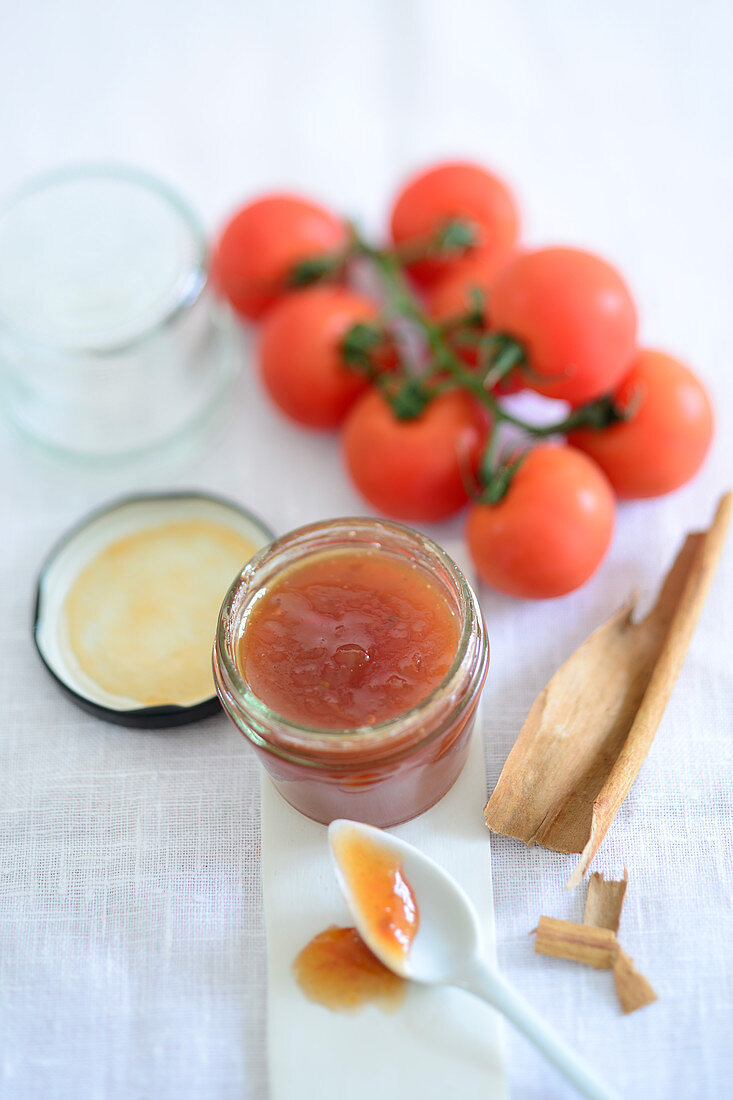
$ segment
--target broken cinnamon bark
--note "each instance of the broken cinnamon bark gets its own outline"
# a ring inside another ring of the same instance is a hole
[[[617,881],[604,879],[603,874],[596,872],[591,875],[589,881],[583,920],[584,924],[610,930],[614,933],[618,931],[623,904],[628,883],[628,876],[625,870],[623,880]]]
[[[485,808],[486,823],[493,832],[567,853],[583,853],[567,887],[579,885],[646,756],[683,661],[719,558],[730,518],[731,492],[722,497],[710,530],[688,535],[650,613],[637,624],[632,619],[635,598],[592,634],[558,670],[535,701]]]
[[[633,960],[619,947],[613,966],[616,991],[624,1013],[629,1014],[659,999],[647,979],[636,970],[633,964]]]
[[[628,1014],[657,1000],[657,996],[647,979],[636,970],[631,959],[621,948],[616,936],[629,877],[625,871],[622,881],[606,880],[601,873],[591,875],[582,924],[541,916],[536,930],[535,952],[586,964],[598,969],[612,969],[617,993],[623,1011]]]
[[[578,962],[600,969],[613,969],[619,947],[614,932],[608,929],[541,916],[536,931],[535,952],[546,955]]]

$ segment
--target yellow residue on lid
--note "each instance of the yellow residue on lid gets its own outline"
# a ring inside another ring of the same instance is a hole
[[[81,670],[107,693],[133,700],[143,706],[172,704],[188,706],[214,695],[211,653],[221,603],[234,577],[256,551],[258,546],[231,528],[205,519],[169,523],[143,530],[113,542],[86,565],[69,591],[64,604],[65,622],[69,643]]]

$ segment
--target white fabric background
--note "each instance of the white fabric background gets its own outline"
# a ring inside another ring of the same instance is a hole
[[[651,593],[686,529],[709,521],[717,494],[733,480],[730,436],[733,135],[733,8],[721,2],[432,2],[254,3],[129,0],[123,5],[30,0],[3,10],[0,44],[0,191],[62,161],[107,157],[136,162],[180,186],[213,227],[240,198],[275,184],[304,189],[380,228],[387,199],[406,170],[442,154],[472,154],[500,168],[520,190],[528,240],[573,242],[605,252],[626,272],[642,307],[642,339],[686,356],[709,381],[719,415],[718,442],[702,477],[670,499],[622,507],[612,554],[591,584],[570,598],[538,606],[482,594],[492,643],[485,730],[489,785],[493,782],[535,694],[569,651],[636,587]],[[105,476],[50,469],[24,455],[4,428],[0,437],[2,492],[0,811],[0,1094],[5,1098],[264,1098],[264,946],[258,867],[258,787],[255,764],[224,718],[179,731],[149,734],[105,726],[75,710],[50,684],[30,644],[29,623],[34,574],[50,543],[86,509],[122,490],[179,485],[208,487],[243,500],[279,530],[321,517],[364,510],[340,468],[334,439],[296,431],[264,403],[247,362],[227,420],[202,451],[174,469],[157,467]],[[628,1098],[727,1096],[733,1064],[731,683],[731,552],[729,547],[649,759],[604,844],[597,866],[631,875],[621,940],[660,993],[660,1003],[628,1019],[619,1015],[609,975],[533,956],[530,932],[540,914],[580,917],[583,896],[562,890],[574,860],[491,838],[499,959],[507,975],[602,1067]],[[509,1078],[520,1100],[562,1097],[569,1093],[520,1040],[509,1037]],[[450,523],[434,534],[453,538],[459,526]]]

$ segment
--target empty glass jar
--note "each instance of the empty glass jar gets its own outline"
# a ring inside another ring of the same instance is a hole
[[[6,410],[23,434],[53,450],[91,459],[116,458],[140,453],[184,434],[218,404],[234,373],[237,360],[235,328],[225,307],[215,300],[208,286],[207,250],[202,228],[188,206],[169,188],[142,172],[118,166],[83,166],[60,171],[34,181],[0,208],[0,377]]]

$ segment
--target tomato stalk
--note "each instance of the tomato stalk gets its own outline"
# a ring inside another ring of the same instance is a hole
[[[436,234],[429,239],[413,242],[408,245],[396,246],[390,253],[400,265],[406,265],[438,255],[442,257],[459,256],[476,244],[478,238],[476,227],[467,219],[455,218],[444,223]],[[350,237],[344,248],[334,252],[306,258],[298,262],[289,273],[287,283],[290,288],[301,288],[340,276],[354,258],[373,252],[354,227],[350,225]]]
[[[396,246],[390,252],[403,267],[422,260],[437,256],[447,258],[451,256],[461,256],[468,249],[476,245],[478,241],[478,233],[473,223],[464,218],[455,218],[447,220],[432,237]]]
[[[513,370],[525,364],[525,355],[523,347],[516,340],[503,334],[496,333],[486,335],[480,340],[478,345],[479,365],[483,378],[485,388],[489,390],[494,388],[499,382]]]
[[[348,247],[338,254],[301,261],[291,276],[294,286],[333,277],[358,256],[367,259],[375,270],[384,294],[385,323],[357,323],[346,333],[341,346],[346,364],[365,373],[381,390],[398,420],[418,417],[432,398],[456,387],[469,391],[491,413],[492,429],[480,467],[481,499],[492,503],[501,499],[526,452],[510,462],[502,462],[499,455],[500,426],[508,422],[531,438],[541,439],[586,427],[602,429],[633,414],[633,409],[620,409],[609,394],[572,410],[567,416],[549,425],[535,425],[506,410],[492,393],[494,386],[515,369],[529,370],[523,345],[507,333],[482,331],[486,312],[483,294],[478,290],[464,314],[436,323],[424,311],[403,270],[403,265],[431,255],[463,252],[476,242],[472,225],[459,219],[447,222],[433,240],[401,249],[381,249],[373,247],[352,224]],[[374,361],[374,354],[388,335],[389,319],[405,318],[422,335],[430,355],[426,366],[419,374],[395,373],[384,375]],[[453,349],[454,343],[476,346],[478,357],[478,371],[468,369]]]
[[[505,462],[498,462],[484,470],[482,465],[481,479],[484,487],[476,499],[481,503],[492,504],[498,503],[506,494],[513,477],[530,452],[526,450],[513,459]]]
[[[525,351],[521,344],[506,333],[487,333],[479,344],[480,364],[485,370],[475,373],[465,367],[446,340],[446,323],[434,323],[423,311],[403,272],[399,261],[393,252],[375,249],[357,235],[359,250],[373,262],[386,296],[386,311],[414,322],[425,338],[431,353],[431,362],[421,378],[447,371],[458,385],[471,391],[477,399],[487,406],[496,420],[503,420],[538,438],[565,433],[580,427],[603,428],[618,420],[626,418],[630,411],[618,409],[610,395],[606,395],[573,410],[567,417],[548,425],[535,425],[510,413],[501,406],[491,391],[494,385],[512,370],[525,363]],[[472,311],[465,315],[469,324],[474,315]],[[450,325],[460,323],[457,317]]]
[[[493,340],[497,334],[487,334],[484,330],[486,319],[486,306],[484,293],[479,287],[475,286],[469,290],[470,304],[468,309],[460,313],[447,318],[437,324],[441,332],[452,335],[458,344],[476,346],[489,339]]]
[[[388,314],[405,318],[415,324],[424,337],[431,355],[428,367],[419,375],[423,382],[437,374],[448,373],[457,385],[469,390],[490,409],[495,419],[506,419],[531,432],[533,428],[503,410],[488,389],[485,378],[468,370],[463,364],[447,342],[445,325],[434,322],[425,314],[406,278],[400,260],[394,251],[377,249],[372,246],[354,229],[354,242],[360,253],[372,262],[385,294],[385,308]],[[495,371],[494,378],[502,377],[524,359],[524,351],[517,342],[503,334],[491,334],[486,346],[500,347],[498,356],[490,361],[490,370]],[[467,316],[471,318],[475,315],[473,309]]]

